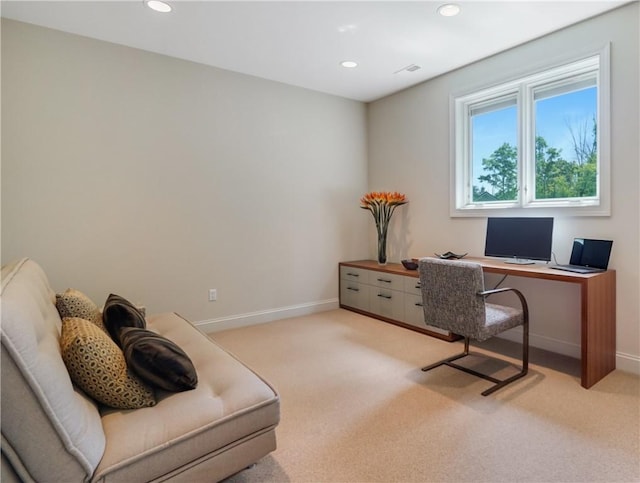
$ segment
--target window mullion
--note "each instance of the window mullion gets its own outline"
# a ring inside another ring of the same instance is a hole
[[[535,116],[534,95],[532,87],[524,82],[520,87],[519,93],[520,99],[519,133],[521,142],[519,152],[519,173],[521,177],[521,191],[522,195],[520,199],[523,206],[526,206],[535,199]]]

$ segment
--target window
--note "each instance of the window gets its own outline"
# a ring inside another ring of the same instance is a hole
[[[452,98],[453,119],[452,134],[454,141],[452,155],[452,216],[487,215],[487,210],[534,210],[590,215],[609,215],[609,187],[608,46],[599,53],[580,60],[475,92]]]

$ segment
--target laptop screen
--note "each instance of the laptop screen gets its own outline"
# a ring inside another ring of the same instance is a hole
[[[603,269],[607,269],[611,252],[613,241],[609,240],[599,240],[576,238],[574,241],[570,260],[569,264]]]

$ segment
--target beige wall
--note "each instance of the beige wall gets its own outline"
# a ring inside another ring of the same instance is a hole
[[[55,289],[79,288],[101,304],[111,291],[145,304],[150,312],[175,311],[195,321],[252,322],[338,306],[338,261],[367,257],[367,218],[359,207],[359,197],[367,190],[366,111],[365,104],[189,62],[2,19],[2,262],[27,255],[44,266]],[[218,302],[208,302],[208,288],[217,288]]]
[[[618,273],[618,367],[640,371],[640,258],[638,74],[638,3],[613,12],[456,71],[366,106],[360,103],[137,50],[10,21],[2,20],[2,262],[28,255],[44,265],[56,290],[72,286],[82,289],[99,302],[112,291],[147,305],[150,312],[174,310],[210,329],[265,320],[338,306],[337,261],[375,256],[375,236],[371,217],[358,208],[358,198],[370,188],[405,192],[411,202],[396,211],[390,231],[390,260],[427,255],[442,249],[482,254],[485,224],[484,218],[449,218],[449,94],[480,83],[498,81],[530,65],[543,64],[551,54],[612,42],[612,217],[601,218],[557,217],[553,247],[559,260],[567,260],[574,235],[615,239],[611,265]],[[532,307],[532,344],[573,355],[579,354],[579,291],[562,283],[508,279],[526,292]],[[218,302],[207,302],[207,289],[218,288]]]
[[[398,257],[417,257],[448,250],[479,255],[483,253],[486,218],[449,218],[449,95],[475,86],[490,85],[519,74],[534,66],[542,66],[555,57],[600,47],[611,41],[611,129],[612,215],[608,217],[564,217],[558,214],[555,220],[553,249],[560,262],[567,263],[573,236],[614,239],[611,267],[617,270],[617,332],[618,366],[640,372],[640,266],[639,249],[640,214],[639,87],[639,59],[638,2],[437,78],[369,105],[369,184],[371,189],[393,187],[405,192],[411,201],[392,227],[393,232],[403,234],[392,247]],[[531,303],[533,344],[577,357],[580,343],[579,290],[567,284],[510,278],[508,284],[522,288]]]

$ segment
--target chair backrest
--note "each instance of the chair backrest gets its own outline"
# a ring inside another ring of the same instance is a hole
[[[484,289],[484,280],[481,264],[457,260],[445,260],[430,258],[424,258],[419,261],[419,270],[425,323],[476,340],[486,322],[485,298],[476,294]]]
[[[43,270],[33,261],[24,259],[2,267],[0,297],[2,322],[1,327],[1,425],[2,479],[9,479],[8,462],[21,481],[88,481],[104,453],[106,442],[98,407],[90,398],[74,387],[61,356],[59,342],[61,321],[55,305],[55,295]]]

